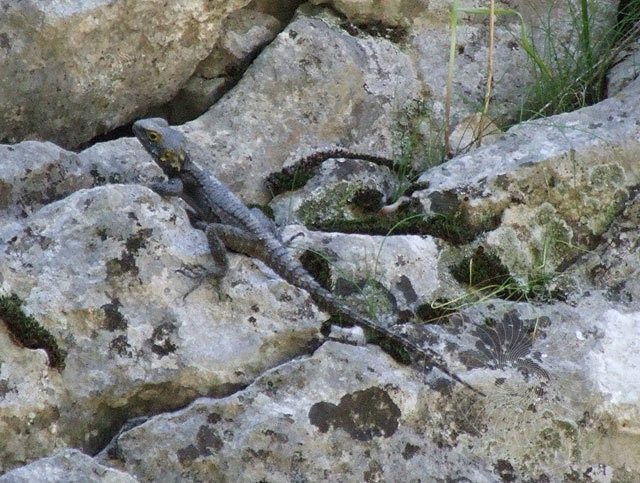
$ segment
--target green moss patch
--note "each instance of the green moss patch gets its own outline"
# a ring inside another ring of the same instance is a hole
[[[48,356],[50,366],[59,370],[65,369],[65,358],[67,354],[63,349],[59,348],[54,337],[31,316],[26,315],[21,308],[23,301],[15,295],[0,297],[0,318],[4,323],[16,342],[25,347],[31,349],[44,349]]]

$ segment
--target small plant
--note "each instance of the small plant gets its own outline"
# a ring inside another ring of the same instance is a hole
[[[398,200],[413,185],[417,178],[423,171],[446,161],[446,152],[444,140],[445,131],[443,123],[437,121],[427,100],[414,100],[405,105],[396,122],[393,139],[394,163],[392,170],[396,175],[398,182],[391,202]]]
[[[480,246],[471,256],[463,258],[459,263],[451,268],[451,273],[458,282],[468,287],[469,292],[456,299],[446,302],[446,307],[450,309],[459,310],[467,306],[478,304],[493,298],[500,298],[516,302],[524,300],[528,302],[547,301],[554,297],[547,287],[552,278],[552,274],[547,273],[538,267],[530,272],[521,276],[512,275],[495,254],[488,253]],[[436,308],[444,308],[436,304]]]
[[[571,111],[603,100],[606,96],[606,76],[612,64],[617,60],[618,56],[640,33],[640,1],[632,0],[619,10],[617,23],[607,31],[597,32],[594,27],[604,15],[598,9],[597,3],[587,0],[579,0],[576,7],[574,2],[567,0],[566,4],[572,20],[572,29],[577,39],[576,45],[567,45],[556,36],[550,26],[544,27],[545,55],[542,63],[535,62],[536,76],[534,86],[524,101],[521,111],[521,120],[533,119]]]
[[[461,13],[467,13],[485,15],[490,15],[490,33],[489,37],[490,41],[488,63],[487,85],[481,121],[486,118],[489,107],[490,98],[493,74],[493,60],[494,20],[494,15],[514,15],[518,17],[520,21],[521,30],[520,41],[523,48],[534,62],[542,70],[547,70],[547,67],[529,41],[523,17],[518,11],[511,9],[495,9],[495,4],[493,0],[490,0],[490,8],[463,8],[458,6],[458,0],[454,0],[451,10],[450,17],[451,38],[450,41],[449,64],[445,104],[445,111],[444,130],[446,153],[450,152],[450,142],[449,135],[451,106],[453,91],[454,63],[456,54],[457,34],[457,27],[458,15]]]
[[[550,25],[545,28],[545,47],[543,56],[529,38],[522,15],[514,9],[495,9],[494,0],[490,0],[489,8],[464,8],[458,6],[458,0],[453,0],[450,18],[451,32],[449,66],[445,104],[445,144],[449,152],[449,130],[457,36],[457,21],[460,13],[467,13],[490,16],[489,53],[487,64],[487,86],[482,116],[486,117],[489,107],[493,70],[494,15],[517,16],[520,22],[520,44],[531,60],[535,75],[533,86],[522,103],[519,122],[574,110],[600,101],[606,96],[606,74],[619,55],[640,34],[640,0],[628,0],[621,2],[616,25],[607,32],[594,32],[594,26],[601,15],[595,2],[583,0],[565,2],[573,23],[573,29],[577,42],[573,46],[558,38]]]

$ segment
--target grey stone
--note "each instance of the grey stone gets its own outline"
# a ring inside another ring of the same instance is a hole
[[[380,322],[385,323],[385,317],[395,324],[398,312],[415,312],[420,305],[443,296],[451,296],[456,294],[449,289],[452,280],[443,277],[439,268],[445,246],[436,237],[411,235],[395,236],[375,236],[352,234],[315,232],[298,225],[289,225],[282,234],[285,240],[298,235],[291,244],[292,251],[300,256],[307,248],[324,254],[331,273],[330,280],[334,288],[340,293],[361,299],[361,310],[367,312],[373,307],[377,309],[373,315]]]
[[[416,477],[430,479],[438,476],[465,477],[473,481],[494,481],[481,460],[453,454],[433,441],[417,434],[410,425],[428,413],[428,403],[438,399],[445,402],[406,367],[400,367],[378,350],[370,347],[356,348],[328,342],[311,358],[291,362],[271,371],[243,392],[222,400],[200,399],[188,407],[172,415],[159,416],[121,435],[118,441],[120,460],[100,459],[106,464],[118,465],[135,475],[141,481],[196,481],[202,479],[217,481],[259,481],[265,479],[271,482],[308,481],[361,481],[374,476],[380,481],[394,480],[411,481]],[[169,441],[162,436],[167,431],[176,436]],[[447,461],[456,462],[457,469],[449,470]],[[155,449],[149,452],[151,440]]]
[[[296,222],[312,227],[339,223],[344,220],[356,220],[365,213],[374,213],[392,197],[398,184],[396,177],[388,168],[379,166],[363,161],[347,159],[326,160],[315,174],[301,189],[274,197],[269,205],[274,211],[275,222],[281,225]]]
[[[204,112],[220,98],[237,80],[245,68],[255,57],[281,30],[280,22],[270,15],[248,8],[244,8],[232,13],[224,20],[218,41],[210,54],[200,62],[193,75],[178,92],[175,98],[160,108],[152,110],[151,115],[165,117],[171,124],[181,124],[195,118]]]
[[[227,394],[245,385],[265,370],[306,351],[323,317],[304,294],[281,280],[262,275],[260,265],[245,257],[231,256],[231,270],[220,289],[220,300],[209,282],[191,294],[185,302],[182,297],[196,282],[179,270],[204,270],[211,262],[203,232],[191,228],[183,210],[167,203],[149,189],[136,186],[114,185],[79,191],[40,209],[25,220],[4,225],[0,231],[0,288],[3,295],[16,294],[24,300],[23,309],[51,334],[59,347],[67,352],[64,367],[50,367],[43,349],[30,350],[15,345],[4,326],[0,326],[3,348],[0,364],[0,379],[6,394],[0,409],[2,433],[0,468],[6,469],[70,444],[92,452],[102,447],[125,418],[178,408],[199,395]]]
[[[278,223],[304,222],[282,230],[294,253],[323,252],[328,268],[323,274],[335,293],[382,324],[440,355],[452,371],[487,395],[478,396],[427,365],[404,366],[365,340],[360,329],[333,329],[324,346],[318,330],[326,319],[303,292],[288,285],[260,262],[230,253],[230,270],[219,288],[207,280],[184,301],[182,297],[196,282],[189,277],[212,263],[203,233],[191,227],[180,200],[163,200],[146,188],[113,183],[146,184],[162,179],[162,173],[133,138],[121,138],[72,153],[47,142],[0,146],[0,295],[16,294],[24,299],[23,307],[66,353],[65,365],[53,366],[45,348],[25,348],[3,318],[0,328],[0,468],[1,481],[47,481],[67,471],[73,481],[380,481],[634,481],[640,472],[637,455],[640,414],[638,399],[639,334],[638,184],[640,85],[637,78],[606,101],[584,109],[515,127],[486,145],[421,174],[429,186],[377,211],[377,203],[353,204],[354,193],[363,190],[381,203],[391,203],[399,195],[397,173],[362,161],[328,160],[298,192],[282,194],[272,202]],[[338,145],[373,154],[398,157],[397,130],[417,127],[420,143],[429,136],[426,111],[408,109],[415,117],[402,124],[408,106],[429,104],[435,119],[440,114],[448,37],[449,2],[387,2],[336,0],[332,5],[349,16],[345,19],[308,4],[258,57],[237,85],[204,116],[181,127],[191,142],[195,160],[228,182],[245,201],[269,201],[264,178],[318,147]],[[400,211],[408,202],[428,216],[443,213],[474,235],[460,243],[425,235],[374,236],[316,232],[307,228],[339,218],[349,221]],[[520,87],[530,82],[520,67],[526,57],[511,36],[520,33],[516,19],[499,16],[495,104],[503,112],[511,112]],[[485,60],[486,16],[461,16],[456,90],[471,99],[481,99]],[[480,249],[496,254],[520,292],[512,293],[501,282],[478,286],[477,265],[465,259]],[[257,35],[238,36],[226,59],[243,59],[274,21],[264,15],[256,20]],[[285,19],[296,2],[253,1],[250,8]],[[536,14],[548,12],[549,3],[511,2],[533,27]],[[249,17],[241,17],[238,32],[251,32]],[[468,103],[455,106],[455,116],[469,115]],[[43,8],[85,11],[52,3]],[[11,468],[54,454],[16,471]],[[68,447],[98,454],[94,459]],[[572,32],[560,30],[569,46]],[[563,23],[565,10],[551,21]],[[0,50],[8,47],[0,33]]]
[[[314,4],[330,5],[359,27],[363,37],[369,32],[379,36],[387,27],[393,30],[392,36],[410,59],[418,75],[423,95],[432,105],[432,116],[439,124],[443,124],[451,38],[450,15],[452,4],[451,0],[390,0],[382,2],[378,0],[312,0]],[[493,77],[489,118],[503,124],[515,122],[520,118],[522,106],[528,92],[532,90],[538,70],[521,44],[521,24],[518,16],[499,14],[495,25]],[[489,48],[487,14],[460,12],[458,16],[450,127],[454,126],[464,118],[479,111],[484,104]],[[535,1],[515,0],[502,7],[516,11],[522,16],[529,39],[540,57],[551,65],[548,59],[563,51],[566,46],[576,46],[581,32],[576,26],[580,24],[578,3],[553,0]],[[612,29],[618,2],[610,0],[589,3],[592,41],[595,46]],[[488,9],[485,1],[459,3],[460,9]],[[552,42],[555,46],[556,52],[546,50]]]
[[[602,236],[597,247],[582,255],[567,271],[558,283],[559,288],[564,289],[572,299],[579,300],[584,294],[590,290],[596,289],[605,291],[608,299],[621,303],[630,309],[636,310],[640,309],[640,260],[638,256],[638,244],[637,229],[640,224],[640,199],[637,194],[633,199],[628,202],[624,210],[614,220],[609,228]]]
[[[108,183],[137,183],[146,184],[161,180],[162,172],[134,138],[122,138],[108,143],[99,143],[79,153],[68,151],[48,142],[27,141],[14,145],[0,145],[0,157],[3,161],[3,169],[0,173],[0,219],[7,221],[25,218],[46,204],[62,199],[78,190]]]
[[[590,250],[624,207],[638,181],[637,159],[640,155],[640,139],[638,135],[640,104],[640,82],[636,81],[619,94],[600,103],[577,111],[517,125],[502,136],[500,140],[424,173],[419,180],[430,183],[430,188],[413,194],[421,201],[428,214],[440,209],[434,203],[448,196],[452,201],[453,210],[460,210],[469,224],[481,228],[487,219],[499,219],[499,227],[491,229],[480,241],[497,254],[512,273],[524,277],[536,270],[551,273],[572,262],[586,250]]]
[[[415,20],[426,12],[430,13],[435,9],[444,7],[441,5],[434,5],[442,2],[430,2],[427,0],[391,0],[382,2],[375,0],[312,0],[312,3],[318,5],[330,5],[342,13],[352,21],[362,24],[373,23],[377,22],[393,26],[410,26]]]
[[[46,139],[68,147],[72,147],[130,121],[152,106],[170,100],[193,72],[199,62],[208,55],[216,41],[223,20],[232,12],[246,5],[249,0],[196,1],[185,4],[165,4],[147,1],[130,3],[126,1],[87,0],[72,2],[17,2],[3,0],[0,5],[3,14],[0,20],[0,49],[3,61],[0,65],[0,128],[2,142],[14,142],[26,139]]]
[[[399,365],[373,347],[355,347],[328,342],[310,358],[290,362],[270,371],[242,392],[217,400],[202,398],[175,414],[157,416],[118,437],[118,460],[102,455],[99,460],[130,472],[142,481],[199,481],[208,477],[218,481],[318,481],[324,479],[341,482],[360,481],[375,474],[379,481],[414,481],[441,478],[466,478],[472,481],[526,481],[544,474],[552,481],[560,481],[568,474],[593,474],[596,482],[605,477],[624,480],[639,471],[633,455],[633,444],[619,446],[624,440],[634,440],[637,428],[637,383],[628,368],[637,363],[635,328],[640,313],[624,313],[594,294],[575,309],[562,304],[544,307],[496,301],[490,306],[481,304],[465,308],[444,326],[413,327],[410,332],[425,339],[433,349],[449,345],[449,354],[458,354],[449,362],[463,378],[488,394],[484,398],[448,381],[435,370],[425,376]],[[488,315],[494,319],[493,327],[484,323]]]
[[[202,156],[202,165],[216,174],[247,202],[264,203],[270,198],[263,181],[266,175],[279,169],[286,160],[302,147],[307,150],[328,145],[338,145],[369,153],[390,154],[393,118],[398,106],[420,94],[414,68],[406,55],[388,40],[353,37],[338,26],[339,19],[322,11],[313,14],[299,12],[291,23],[256,59],[236,86],[200,118],[184,125],[184,132],[209,155]],[[242,172],[244,176],[236,177],[235,172]]]
[[[629,45],[619,56],[616,62],[611,68],[608,73],[607,80],[607,92],[608,96],[615,96],[640,75],[640,40],[637,40]]]
[[[75,449],[67,449],[53,456],[41,459],[0,476],[0,482],[5,483],[126,483],[134,483],[138,481],[133,477],[121,471],[101,465],[92,458]]]

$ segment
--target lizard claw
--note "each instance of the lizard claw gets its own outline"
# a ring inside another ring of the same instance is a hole
[[[192,266],[176,269],[176,272],[180,273],[188,278],[195,279],[196,283],[183,295],[183,301],[193,292],[199,288],[206,279],[213,278],[218,296],[218,300],[221,301],[224,297],[221,284],[222,278],[219,270],[215,269],[207,269],[199,264],[195,266]]]
[[[188,278],[194,279],[198,279],[202,278],[203,274],[207,272],[206,268],[204,266],[197,264],[199,265],[186,265],[182,267],[175,270],[175,272],[183,275]]]

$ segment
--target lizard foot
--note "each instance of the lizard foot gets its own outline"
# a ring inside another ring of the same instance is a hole
[[[219,269],[207,269],[199,264],[195,266],[187,266],[177,269],[176,272],[180,273],[186,277],[196,280],[196,282],[182,297],[184,301],[189,295],[200,287],[205,280],[211,278],[215,285],[219,302],[224,298],[224,294],[222,290],[222,275]]]

